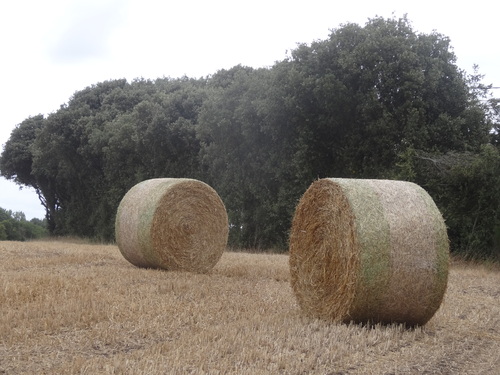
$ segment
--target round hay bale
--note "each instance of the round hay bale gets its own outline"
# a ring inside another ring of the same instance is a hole
[[[404,181],[340,179],[333,178],[316,180],[300,199],[293,219],[290,237],[290,259],[291,284],[301,309],[309,315],[334,321],[366,323],[405,323],[410,326],[425,324],[434,314],[441,304],[447,285],[449,257],[449,243],[443,218],[430,196],[418,185]]]
[[[144,181],[131,188],[122,199],[118,208],[115,225],[116,241],[123,256],[131,263],[139,267],[200,272],[206,272],[213,268],[222,255],[226,247],[228,238],[228,219],[225,207],[215,190],[201,181],[190,179],[159,178]]]

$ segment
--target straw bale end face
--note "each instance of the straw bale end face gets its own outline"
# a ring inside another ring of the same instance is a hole
[[[309,315],[334,321],[372,323],[405,323],[410,326],[425,324],[435,313],[441,304],[447,286],[449,247],[445,224],[439,211],[429,195],[416,184],[400,181],[340,179],[322,179],[314,182],[306,191],[299,202],[293,219],[290,237],[290,259],[291,284],[301,309]]]
[[[227,245],[228,235],[228,218],[224,204],[213,188],[198,180],[186,179],[160,178],[143,181],[131,188],[124,196],[118,208],[115,225],[115,235],[118,246],[123,256],[131,263],[139,267],[200,272],[206,272],[213,268],[222,255]]]

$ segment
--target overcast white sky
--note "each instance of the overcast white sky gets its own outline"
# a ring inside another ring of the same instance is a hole
[[[285,58],[289,50],[294,49],[297,43],[305,43],[328,38],[329,30],[349,22],[364,25],[369,18],[407,15],[416,31],[428,33],[433,30],[450,37],[460,67],[471,73],[473,64],[478,64],[481,73],[486,75],[484,82],[500,86],[500,50],[498,46],[500,4],[489,0],[477,0],[473,2],[440,1],[366,0],[351,1],[315,0],[302,1],[288,0],[259,0],[241,2],[236,0],[157,0],[29,0],[25,1],[3,1],[0,6],[0,69],[1,79],[0,102],[0,147],[7,141],[13,128],[30,116],[54,112],[71,97],[73,93],[93,84],[109,79],[124,78],[131,80],[138,77],[149,78],[186,76],[197,78],[240,64],[254,67],[271,66],[277,61]],[[0,178],[0,207],[25,213],[28,219],[44,217],[44,211],[35,193]],[[500,90],[494,90],[495,95],[500,97]]]

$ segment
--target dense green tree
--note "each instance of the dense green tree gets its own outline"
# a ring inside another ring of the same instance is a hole
[[[206,169],[207,179],[219,193],[226,204],[230,221],[230,241],[233,246],[244,246],[257,248],[272,246],[277,240],[275,223],[269,220],[276,208],[273,202],[276,192],[276,184],[273,180],[275,149],[264,128],[266,120],[263,105],[268,87],[269,70],[264,69],[256,70],[247,67],[237,66],[229,70],[221,70],[211,77],[209,84],[209,96],[202,108],[199,119],[198,136],[202,143],[201,158],[203,165]]]
[[[481,113],[476,106],[471,106],[469,102],[469,90],[463,74],[455,64],[456,58],[451,50],[449,39],[436,33],[428,34],[416,34],[407,19],[388,19],[376,18],[369,21],[365,27],[349,24],[333,31],[328,40],[313,42],[311,46],[303,45],[293,52],[290,64],[301,85],[295,84],[297,102],[302,118],[298,125],[307,145],[304,150],[302,163],[312,172],[319,176],[373,177],[386,175],[393,166],[399,152],[410,146],[423,150],[477,150],[482,143],[486,142],[488,127],[482,116],[474,117],[473,113]]]
[[[200,154],[207,180],[217,190],[226,204],[230,221],[230,245],[238,247],[267,248],[272,247],[286,249],[289,228],[293,211],[297,198],[309,182],[301,178],[300,171],[294,164],[294,154],[297,148],[297,138],[294,134],[293,118],[296,111],[293,100],[287,87],[288,73],[283,64],[273,69],[253,69],[248,67],[236,66],[228,70],[222,70],[210,77],[208,97],[203,106],[199,118],[198,135],[203,145]]]
[[[218,177],[212,181],[227,201],[234,232],[240,235],[236,243],[245,246],[256,246],[283,243],[293,208],[300,195],[314,179],[325,177],[391,177],[399,154],[410,147],[428,152],[477,151],[488,139],[488,132],[491,126],[467,79],[457,66],[448,38],[436,33],[416,34],[406,18],[387,20],[375,17],[364,26],[349,24],[331,32],[329,39],[299,46],[288,59],[276,64],[271,70],[255,70],[240,66],[221,71],[210,78],[211,91],[200,115],[200,136],[203,140],[203,161],[209,164],[209,175]],[[270,228],[268,238],[261,228]]]
[[[5,227],[0,220],[0,241],[3,241],[8,239],[8,237],[7,232]]]
[[[26,186],[34,188],[42,204],[46,209],[49,228],[54,228],[55,224],[53,218],[53,213],[56,209],[57,205],[57,200],[54,196],[52,176],[42,176],[38,174],[33,170],[34,151],[33,145],[45,123],[44,115],[38,115],[34,117],[30,117],[15,127],[0,157],[0,167],[1,175],[8,179],[10,179],[22,186]]]
[[[0,159],[0,169],[5,177],[19,184],[28,186],[37,187],[37,180],[32,171],[33,156],[31,146],[37,136],[37,132],[42,128],[44,119],[42,114],[27,119],[14,128],[7,143],[6,143]]]
[[[33,172],[37,177],[48,181],[51,188],[48,211],[48,217],[53,223],[50,228],[53,233],[62,234],[67,233],[90,237],[95,235],[95,229],[102,224],[94,214],[94,205],[103,189],[102,183],[103,179],[102,166],[100,154],[93,153],[89,145],[89,138],[94,129],[98,129],[120,112],[106,106],[105,99],[109,95],[123,89],[128,83],[124,80],[117,80],[100,83],[75,93],[66,106],[62,106],[58,111],[48,116],[32,147],[34,156],[33,161]]]
[[[195,177],[199,170],[198,163],[199,142],[194,131],[198,112],[203,100],[203,80],[177,79],[159,79],[155,81],[136,80],[129,84],[126,80],[105,81],[75,93],[68,103],[46,118],[36,117],[37,131],[22,137],[16,133],[33,129],[33,119],[22,124],[8,142],[2,158],[7,168],[2,167],[2,174],[9,178],[13,177],[11,170],[19,175],[16,181],[28,185],[38,184],[47,212],[51,234],[68,234],[112,240],[114,232],[114,217],[118,203],[123,195],[132,185],[146,178],[190,176]]]
[[[478,153],[467,152],[427,153],[411,149],[402,154],[398,164],[400,173],[397,177],[417,182],[429,192],[442,212],[448,227],[448,234],[450,238],[452,251],[458,252],[470,257],[488,257],[500,260],[500,150],[492,144],[485,144]]]

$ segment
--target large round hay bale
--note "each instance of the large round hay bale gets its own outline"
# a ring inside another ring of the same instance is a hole
[[[444,220],[432,199],[422,188],[415,184],[401,181],[377,180],[333,179],[316,180],[303,195],[296,209],[290,235],[290,261],[291,284],[301,309],[312,316],[336,321],[370,323],[405,323],[409,325],[423,325],[434,315],[441,303],[447,286],[449,255],[449,244]]]
[[[131,263],[139,267],[200,272],[206,272],[215,266],[226,248],[228,237],[228,219],[225,207],[215,190],[201,181],[190,179],[158,178],[144,181],[134,186],[125,194],[118,208],[115,225],[116,241],[123,256]]]

